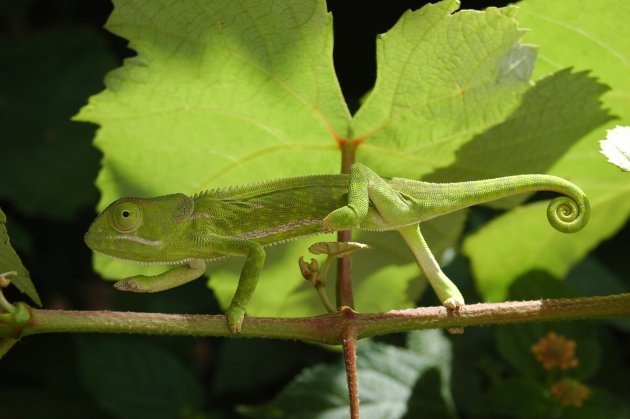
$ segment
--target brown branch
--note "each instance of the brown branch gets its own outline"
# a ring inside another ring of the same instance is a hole
[[[368,314],[355,313],[348,309],[336,313],[319,316],[300,318],[280,318],[246,317],[239,337],[254,337],[298,340],[332,344],[342,344],[343,331],[351,327],[359,338],[421,329],[545,321],[572,320],[619,316],[630,316],[630,294],[620,294],[610,296],[479,304],[462,306],[456,313],[443,307],[428,307]],[[225,317],[221,315],[181,315],[104,311],[72,311],[35,309],[19,303],[14,313],[0,314],[0,337],[17,338],[34,334],[67,332],[82,333],[129,333],[201,336],[232,336],[226,326]]]
[[[351,256],[345,256],[337,260],[336,300],[337,308],[346,307],[354,308],[354,303],[351,276]],[[353,142],[347,141],[340,143],[342,152],[342,156],[341,173],[349,173],[350,167],[355,161],[356,146]],[[337,238],[337,242],[347,242],[351,241],[351,230],[338,231]]]
[[[347,380],[350,412],[351,419],[359,419],[359,387],[358,387],[356,347],[357,337],[353,327],[348,327],[342,334],[342,339],[343,355],[345,366]],[[351,310],[344,307],[344,310]],[[354,313],[350,313],[352,316]]]

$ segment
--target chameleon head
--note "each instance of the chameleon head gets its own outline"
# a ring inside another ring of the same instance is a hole
[[[141,198],[122,198],[109,205],[93,222],[84,237],[85,242],[89,248],[96,252],[112,257],[134,262],[151,263],[167,263],[178,262],[184,259],[173,245],[177,243],[185,231],[186,222],[192,215],[194,208],[193,199],[183,194],[174,194],[160,197],[147,199]]]

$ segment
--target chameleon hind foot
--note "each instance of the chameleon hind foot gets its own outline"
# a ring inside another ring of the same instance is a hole
[[[448,309],[455,310],[456,310],[465,305],[465,303],[463,297],[459,296],[456,296],[448,298],[446,300],[442,301],[442,305]]]
[[[461,307],[465,305],[464,301],[462,297],[452,297],[448,298],[442,302],[442,305],[448,309],[446,310],[453,311],[456,315]],[[460,326],[453,326],[451,327],[447,327],[446,330],[449,334],[454,335],[459,335],[464,333],[464,327]]]
[[[236,304],[232,303],[228,308],[225,314],[228,328],[233,335],[238,335],[241,331],[242,325],[245,315],[245,309]]]

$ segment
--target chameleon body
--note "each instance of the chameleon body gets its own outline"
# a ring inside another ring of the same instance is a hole
[[[136,276],[117,282],[116,287],[125,291],[154,292],[175,287],[202,276],[205,271],[205,261],[230,256],[244,256],[245,260],[234,297],[226,313],[228,326],[232,333],[238,333],[249,301],[253,293],[265,261],[265,246],[312,234],[357,228],[377,231],[398,230],[444,306],[454,309],[464,304],[464,299],[457,288],[441,270],[421,234],[419,223],[466,207],[523,193],[544,190],[563,194],[550,202],[547,213],[549,222],[557,230],[567,233],[579,231],[588,221],[590,211],[587,197],[577,186],[561,178],[547,175],[524,175],[457,183],[431,183],[399,178],[382,178],[364,165],[357,163],[352,166],[349,175],[319,175],[272,180],[248,185],[216,189],[194,195],[174,194],[153,198],[123,198],[114,202],[97,217],[85,235],[86,244],[94,251],[115,258],[137,263],[179,265],[158,276]]]

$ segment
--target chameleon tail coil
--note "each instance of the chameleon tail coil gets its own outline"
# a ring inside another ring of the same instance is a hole
[[[562,195],[551,200],[547,210],[548,221],[556,230],[566,233],[574,233],[579,231],[587,224],[590,214],[589,202],[584,192],[576,185],[562,178],[544,174],[528,174],[463,182],[443,183],[413,182],[399,183],[394,179],[394,188],[414,198],[419,202],[420,221],[425,221],[437,216],[475,205],[490,202],[524,193],[543,191],[555,192]],[[427,195],[431,197],[430,202],[424,205],[423,201]]]
[[[547,217],[550,224],[558,231],[566,233],[574,233],[579,231],[587,224],[590,214],[590,208],[588,200],[584,194],[579,194],[576,200],[566,196],[561,196],[553,199],[549,204],[547,210]]]

